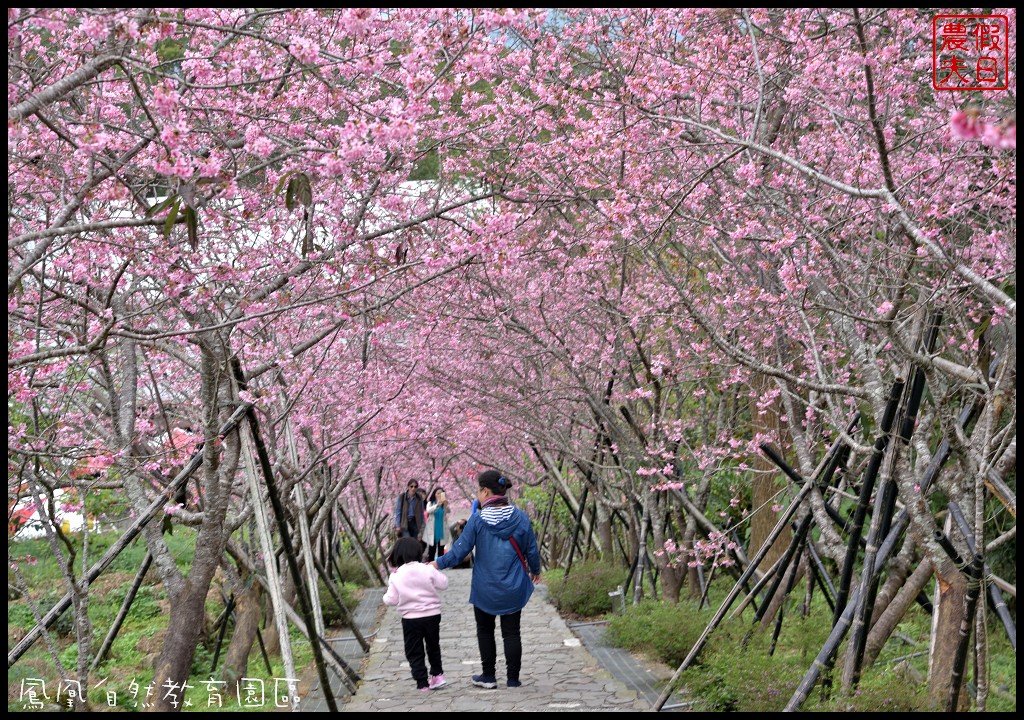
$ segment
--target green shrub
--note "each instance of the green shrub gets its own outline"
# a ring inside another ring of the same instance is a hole
[[[329,627],[343,627],[347,626],[344,613],[328,590],[323,580],[319,579],[319,589],[320,601],[325,625]],[[349,611],[354,612],[358,604],[358,596],[360,589],[355,583],[347,582],[341,585],[335,584],[334,588]]]
[[[703,632],[712,615],[710,609],[698,610],[695,601],[682,601],[675,605],[652,600],[646,600],[637,605],[627,606],[625,614],[610,617],[606,638],[613,645],[643,653],[652,659],[674,667],[679,666]]]
[[[779,712],[784,709],[828,635],[830,627],[813,616],[806,618],[788,616],[785,621],[773,654],[768,654],[772,631],[757,628],[744,644],[743,640],[750,629],[749,618],[725,623],[705,648],[696,667],[682,681],[699,700],[699,709],[704,711]],[[914,712],[928,709],[923,685],[910,682],[896,673],[891,666],[876,665],[865,670],[858,688],[849,697],[838,692],[838,669],[834,671],[835,688],[830,698],[823,698],[818,685],[801,708],[805,711],[832,712]]]
[[[572,569],[568,577],[555,578],[549,575],[549,594],[556,607],[562,612],[576,616],[589,617],[600,615],[612,611],[612,599],[608,594],[624,583],[627,573],[625,569],[610,565],[595,563],[582,563]]]
[[[343,545],[342,552],[333,558],[342,583],[353,583],[361,587],[370,587],[377,583],[376,578],[370,578],[362,562],[346,541]]]
[[[837,689],[830,700],[815,707],[813,698],[819,693],[814,693],[804,709],[831,712],[839,711],[848,712],[921,712],[929,710],[926,686],[922,683],[911,682],[888,667],[867,669],[858,686],[850,696],[845,696]]]
[[[24,631],[29,631],[36,627],[36,620],[26,599],[22,598],[8,603],[8,628],[14,627]],[[73,608],[69,606],[48,629],[51,635],[62,637],[73,637],[75,629]],[[45,615],[57,603],[62,600],[63,594],[56,590],[50,590],[41,597],[35,599],[34,603],[40,615]]]
[[[69,606],[57,619],[50,627],[49,631],[57,636],[69,638],[74,637],[75,633],[75,617],[73,607]],[[37,603],[37,608],[42,615],[46,614],[56,605],[62,601],[64,594],[62,590],[49,590]]]
[[[31,610],[25,600],[19,601],[9,601],[8,608],[8,625],[18,628],[27,632],[35,627],[36,622]]]
[[[813,637],[813,626],[799,619],[788,618],[787,638],[781,638],[773,655],[768,654],[771,633],[758,630],[744,644],[743,638],[750,629],[749,617],[724,624],[702,652],[699,665],[684,683],[700,700],[700,708],[706,711],[775,712],[782,711],[805,673],[811,658],[804,653],[805,648],[821,648],[829,627],[821,638]],[[796,646],[788,643],[797,634],[802,638]]]

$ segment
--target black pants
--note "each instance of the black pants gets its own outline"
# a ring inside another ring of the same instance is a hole
[[[427,557],[425,562],[429,562],[435,560],[436,557],[440,557],[444,554],[445,548],[444,544],[438,544],[429,546],[427,552]]]
[[[518,680],[521,668],[522,648],[520,629],[521,611],[506,615],[496,616],[489,614],[474,606],[478,642],[482,664],[482,675],[495,676],[496,658],[495,625],[496,617],[500,617],[500,622],[508,680]]]
[[[419,538],[419,526],[414,518],[409,518],[406,529],[402,530],[399,535],[401,537],[408,537]]]
[[[410,666],[412,676],[419,688],[428,687],[427,667],[424,661],[425,656],[429,662],[431,676],[443,674],[439,636],[441,615],[437,615],[419,618],[403,618],[402,623],[404,640],[405,654]]]

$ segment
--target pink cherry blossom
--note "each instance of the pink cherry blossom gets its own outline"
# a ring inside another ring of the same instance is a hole
[[[959,111],[954,113],[950,118],[950,129],[954,137],[965,140],[977,139],[981,137],[986,126],[981,119],[980,114],[976,109],[970,108],[967,110]]]

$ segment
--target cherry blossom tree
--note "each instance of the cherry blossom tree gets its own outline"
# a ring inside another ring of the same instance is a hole
[[[558,369],[552,384],[583,405],[571,422],[593,413],[592,435],[615,432],[615,451],[626,474],[650,473],[656,486],[689,488],[694,479],[676,477],[679,457],[660,458],[674,434],[657,409],[630,402],[664,396],[665,370],[675,379],[706,363],[728,370],[726,386],[744,384],[759,410],[779,414],[779,435],[739,434],[732,462],[748,460],[764,442],[783,445],[799,475],[811,479],[831,439],[839,438],[854,451],[845,482],[856,483],[881,436],[889,388],[920,373],[928,390],[920,410],[906,410],[883,480],[909,513],[912,541],[935,567],[940,590],[931,692],[943,698],[952,678],[949,647],[961,622],[966,577],[933,539],[941,527],[927,498],[941,494],[972,514],[975,547],[984,546],[986,497],[993,495],[1014,514],[1015,498],[1000,482],[1015,464],[1015,422],[1009,399],[1015,386],[1015,134],[1011,108],[997,95],[984,111],[930,87],[930,16],[913,11],[691,12],[637,10],[564,13],[554,31],[525,36],[517,81],[531,87],[539,134],[516,149],[518,176],[501,199],[511,204],[544,203],[546,213],[522,218],[517,241],[501,233],[492,235],[491,260],[468,299],[484,307],[468,320],[485,334],[451,330],[469,356],[502,368],[475,381],[505,408],[522,407],[515,394],[529,376],[524,358],[543,356]],[[825,554],[842,565],[848,544],[825,509],[837,500],[812,492],[810,505]],[[648,370],[614,394],[615,348],[628,348],[626,366]],[[629,336],[654,317],[673,321],[650,335],[667,362]],[[944,473],[933,472],[946,460],[936,449],[942,436],[949,442],[951,462]],[[628,284],[657,286],[633,305]],[[965,428],[962,412],[975,406],[981,414]],[[706,393],[712,376],[689,375]],[[924,341],[930,324],[938,330],[937,346]],[[588,456],[586,439],[571,453],[577,460]],[[967,539],[951,532],[961,554],[967,554]],[[696,450],[709,459],[727,443]],[[862,417],[858,434],[847,430],[855,413]],[[518,85],[498,86],[496,102]],[[851,657],[845,683],[857,682]],[[468,382],[465,369],[446,374]],[[685,385],[673,378],[671,396]]]
[[[219,436],[219,426],[241,402],[252,402],[271,424],[282,421],[274,377],[283,374],[292,402],[312,387],[333,388],[292,413],[291,424],[312,431],[321,449],[355,445],[359,430],[399,384],[360,355],[360,339],[373,346],[379,328],[364,325],[404,291],[471,260],[471,236],[456,220],[494,193],[482,184],[441,176],[425,188],[408,184],[422,160],[467,144],[487,143],[487,122],[457,109],[476,83],[489,81],[505,45],[501,36],[514,13],[344,10],[335,12],[194,9],[181,11],[117,10],[9,11],[9,236],[9,396],[67,430],[48,434],[28,422],[12,429],[11,442],[25,458],[56,455],[66,460],[50,473],[49,486],[60,484],[77,456],[103,457],[139,513],[169,475],[159,438],[175,425],[186,426],[202,444],[202,468],[186,507],[175,514],[198,526],[197,550],[187,577],[178,572],[155,523],[146,526],[146,540],[171,599],[171,624],[155,675],[179,690],[188,678],[206,593],[231,533],[248,516],[239,478],[242,450],[237,432]],[[174,691],[156,704],[174,710]],[[423,270],[407,283],[401,279],[414,267]]]
[[[882,481],[909,516],[908,553],[933,564],[940,588],[932,692],[938,699],[955,683],[950,665],[968,581],[934,538],[943,527],[933,505],[940,496],[964,510],[973,538],[946,531],[964,557],[995,541],[985,515],[992,496],[1015,517],[1015,498],[1004,482],[1015,469],[1015,126],[1011,94],[939,92],[931,87],[931,15],[916,10],[608,10],[9,10],[9,410],[13,485],[30,480],[46,491],[75,484],[70,470],[86,456],[141,514],[197,448],[203,464],[185,492],[167,499],[167,515],[198,528],[197,552],[187,577],[179,572],[154,522],[145,539],[171,599],[171,628],[156,673],[179,687],[187,680],[209,583],[254,507],[242,480],[248,459],[240,432],[220,432],[234,411],[251,407],[294,517],[305,513],[319,532],[336,502],[352,509],[363,530],[380,526],[405,478],[465,484],[483,464],[562,494],[578,510],[583,486],[597,499],[598,548],[612,552],[611,516],[623,517],[634,558],[652,541],[665,595],[673,600],[706,558],[721,566],[745,559],[725,525],[746,532],[751,513],[772,523],[791,497],[773,480],[768,502],[747,506],[762,446],[776,447],[804,482],[812,482],[830,444],[838,440],[851,450],[838,489],[805,493],[822,554],[838,567],[847,562],[849,540],[833,516],[844,491],[857,491],[880,437],[888,442]],[[917,376],[926,392],[892,432],[883,428],[889,394]],[[849,652],[844,683],[856,684],[857,652]]]

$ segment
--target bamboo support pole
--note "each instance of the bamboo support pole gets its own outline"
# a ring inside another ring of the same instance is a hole
[[[622,532],[612,530],[614,537],[619,549],[623,563],[625,564],[630,562],[629,553],[624,541],[623,535],[628,533],[628,523],[625,517],[616,509],[612,514],[612,523],[616,520],[621,524]]]
[[[633,594],[633,604],[635,605],[639,603],[642,592],[642,587],[644,570],[644,566],[646,558],[646,546],[648,530],[650,523],[649,512],[645,511],[641,523],[641,533],[638,545],[635,575],[633,579],[634,583]]]
[[[644,547],[644,558],[647,571],[647,574],[650,585],[651,599],[657,600],[657,583],[659,571],[648,551],[646,547]]]
[[[326,703],[330,712],[337,712],[337,705],[331,689],[322,650],[318,641],[321,637],[317,632],[311,603],[298,566],[297,559],[287,529],[284,510],[276,485],[268,453],[260,435],[258,419],[251,409],[248,416],[252,440],[259,460],[268,492],[269,498],[280,532],[281,542],[309,634],[311,647]],[[298,702],[293,697],[293,705]]]
[[[916,422],[925,387],[925,374],[921,368],[916,368],[913,373],[898,434],[899,443],[891,443],[888,449],[890,470],[884,474],[876,497],[871,526],[865,549],[865,557],[861,580],[864,590],[860,596],[860,601],[851,629],[843,675],[844,689],[849,690],[859,683],[871,617],[877,592],[879,575],[869,572],[873,567],[873,560],[881,541],[887,537],[890,530],[896,502],[896,483],[891,474],[900,448],[909,445]],[[940,311],[931,313],[921,344],[927,354],[934,350],[942,315]]]
[[[228,622],[232,615],[235,603],[235,597],[233,593],[230,597],[225,598],[225,609],[223,615],[223,619],[219,627],[217,640],[214,653],[211,664],[209,673],[212,677],[218,663],[221,649],[228,625]]]
[[[699,609],[706,605],[710,606],[708,599],[708,593],[710,589],[711,582],[714,577],[717,565],[713,564],[703,585],[702,592],[698,605]]]
[[[970,637],[981,586],[984,561],[982,554],[975,553],[971,563],[965,569],[968,582],[966,595],[964,601],[965,607],[964,616],[961,621],[958,640],[950,682],[950,692],[945,711],[950,712],[955,712],[957,708],[966,665],[967,656],[970,644]]]
[[[957,567],[961,571],[965,570],[966,562],[949,539],[947,535],[940,530],[934,531],[934,539],[947,554]]]
[[[315,636],[311,638],[305,623],[295,610],[289,605],[285,603],[284,608],[286,620],[291,622],[301,634],[311,641],[318,640],[326,654],[325,661],[332,666],[345,685],[349,692],[354,694],[356,690],[355,682],[359,681],[360,677],[334,650],[325,638]],[[241,563],[251,571],[255,573],[255,566],[252,560],[246,555],[244,550],[229,544],[228,551]],[[256,581],[270,593],[268,581],[262,576],[255,574]]]
[[[810,691],[814,686],[822,673],[831,667],[831,658],[844,638],[852,620],[860,589],[859,585],[851,595],[847,606],[839,615],[838,622],[834,623],[831,633],[802,680],[798,685],[784,711],[791,712],[798,710],[806,700]],[[885,541],[881,544],[873,566],[876,574],[885,566],[896,547],[898,540],[909,524],[909,515],[905,508],[899,513]]]
[[[669,697],[676,683],[704,647],[710,635],[722,620],[739,593],[739,589],[745,580],[752,575],[761,561],[768,552],[778,536],[787,525],[812,487],[812,483],[806,483],[791,503],[761,547],[752,559],[740,581],[736,583],[724,601],[714,617],[666,686],[652,708],[655,711],[660,711]]]
[[[590,525],[585,548],[584,556],[585,560],[593,558],[592,550],[594,539],[595,530],[597,526],[598,514],[598,501],[595,497],[591,518]],[[600,552],[600,548],[598,548],[598,552]]]
[[[741,548],[742,543],[734,527],[731,531],[731,535],[733,542],[733,547],[732,552],[737,561],[735,567],[731,567],[731,570],[735,570],[734,574],[738,582],[742,583],[744,588],[748,593],[752,591],[749,585],[749,580],[744,580],[743,572],[749,564],[749,561],[742,552]],[[757,598],[751,597],[748,602],[756,611],[758,607]]]
[[[539,552],[543,555],[543,550],[547,541],[549,523],[551,518],[556,497],[556,492],[552,489],[548,506],[543,519],[541,531],[541,536],[539,542]]]
[[[271,664],[260,629],[257,626],[256,633],[256,637],[261,653],[262,658],[263,658],[268,675],[273,673]]]
[[[793,588],[797,577],[799,573],[799,563],[806,543],[800,543],[796,556],[786,569],[786,579],[783,593],[784,597],[789,595]],[[779,608],[775,620],[773,632],[768,652],[769,656],[773,656],[780,633],[784,617],[785,607],[785,602]],[[810,587],[811,581],[808,577],[808,584]]]
[[[753,588],[749,589],[746,596],[734,610],[730,616],[730,620],[736,618],[745,610],[748,605],[753,604],[756,598],[764,588],[764,586],[774,578],[782,565],[782,557],[779,557],[761,576],[755,583]],[[744,576],[740,578],[745,583],[749,576]]]
[[[116,617],[103,642],[96,654],[90,666],[90,672],[94,672],[105,659],[131,607],[145,577],[152,563],[152,555],[147,551],[141,567],[137,573]]]
[[[860,493],[850,528],[847,551],[839,584],[837,590],[833,626],[838,623],[839,615],[844,612],[847,603],[859,548],[864,521],[868,511],[869,502],[874,490],[874,484],[889,442],[904,388],[904,380],[898,380],[893,383],[882,417],[871,458],[865,471]]]
[[[808,542],[808,552],[814,571],[815,578],[825,597],[827,604],[834,613],[835,607],[835,587],[813,543]]]
[[[247,479],[251,503],[266,574],[266,583],[274,613],[274,620],[278,633],[283,663],[287,678],[297,678],[286,618],[286,604],[277,569],[270,528],[258,482],[249,435],[243,432],[241,436],[245,475]],[[298,705],[297,698],[290,696],[291,710],[296,712]]]
[[[304,493],[301,478],[294,486],[293,492],[295,496],[297,522],[299,526],[301,549],[305,566],[307,584],[311,606],[314,627],[318,635],[322,636],[325,631],[322,608],[314,560]],[[299,460],[297,447],[290,422],[285,420],[285,431],[290,458],[294,469],[299,470]]]
[[[772,601],[784,579],[790,577],[788,567],[793,558],[802,554],[802,546],[806,541],[810,529],[813,523],[813,515],[809,512],[800,522],[795,529],[794,535],[775,572],[775,579],[766,596],[766,601],[755,614],[754,624],[760,623],[772,605]],[[835,441],[829,449],[816,470],[816,489],[820,491],[831,486],[838,469],[844,465],[849,455],[849,447],[839,439]],[[763,444],[759,447],[799,488],[805,484],[803,477],[793,469],[769,444]],[[847,426],[847,433],[851,433],[859,422],[860,416],[858,412]],[[824,502],[825,510],[832,510],[834,520],[838,517],[838,513]],[[753,631],[752,627],[744,639],[744,644],[748,641]],[[837,518],[841,525],[846,526],[841,518]],[[790,592],[786,589],[783,596]]]
[[[898,379],[893,383],[883,414],[871,456],[865,471],[852,522],[850,522],[848,544],[839,584],[837,589],[833,614],[833,628],[843,624],[842,637],[849,630],[853,615],[844,620],[840,617],[846,617],[846,606],[850,599],[850,589],[853,584],[853,578],[859,550],[861,544],[867,545],[862,536],[864,523],[874,490],[875,482],[890,444],[893,426],[896,420],[905,388],[904,379]],[[823,668],[826,677],[825,683],[828,688],[831,684],[831,671],[834,660],[834,653],[838,648],[838,643],[825,660]],[[867,561],[864,565],[862,572],[869,576],[873,574],[873,562]],[[864,594],[858,593],[858,598],[862,599]]]
[[[851,629],[843,675],[843,685],[845,689],[853,688],[859,683],[865,648],[878,587],[879,575],[867,572],[873,565],[874,557],[877,553],[880,539],[887,537],[895,509],[896,491],[896,484],[890,475],[884,479],[876,500],[871,527],[865,548],[864,568],[860,583],[864,589],[861,595]],[[898,445],[891,445],[891,451],[896,453]]]
[[[568,577],[571,571],[575,552],[578,545],[578,541],[589,492],[589,485],[585,483],[575,519],[572,540],[570,544],[569,553],[564,576]],[[583,555],[584,551],[581,547],[580,554]]]
[[[841,613],[822,649],[818,654],[785,708],[788,713],[799,709],[822,673],[831,667],[831,659],[845,636],[853,617],[855,609],[855,602],[860,591],[859,585],[850,596],[848,605]]]
[[[1012,648],[1016,652],[1016,630],[1015,623],[1008,609],[1002,592],[997,584],[993,582],[986,582],[987,594],[994,611],[1003,625]],[[956,502],[950,502],[949,507],[951,515],[967,543],[972,553],[977,552],[976,545],[973,535],[960,507]],[[983,577],[987,578],[991,577],[991,571],[987,563],[983,569]]]
[[[704,576],[703,563],[698,563],[696,566],[696,572],[700,593],[700,601],[698,605],[698,609],[701,609],[708,604],[706,600],[707,594],[707,583]]]
[[[800,521],[790,543],[781,559],[781,563],[766,597],[766,601],[755,614],[753,624],[755,625],[764,619],[771,602],[781,585],[789,576],[788,570],[791,563],[799,557],[813,519],[812,515],[808,513]],[[785,590],[783,594],[788,594],[789,590]]]
[[[368,577],[372,580],[376,580],[379,585],[387,585],[387,582],[375,563],[371,561],[356,528],[352,523],[343,507],[339,504],[336,508],[343,522],[344,528],[348,534],[352,542],[357,555],[363,565]]]

